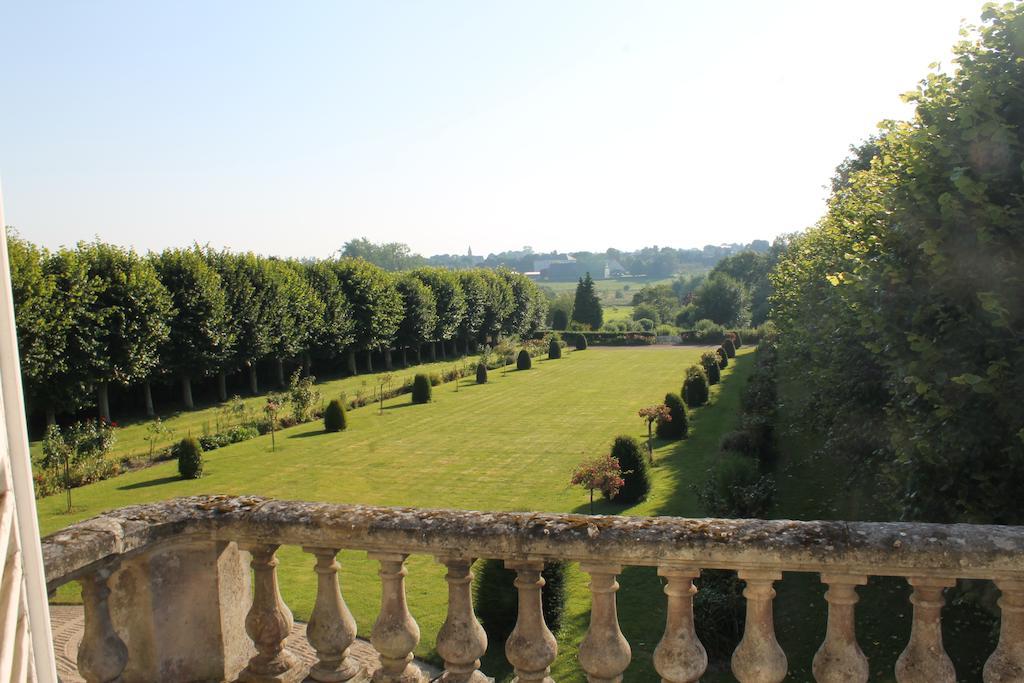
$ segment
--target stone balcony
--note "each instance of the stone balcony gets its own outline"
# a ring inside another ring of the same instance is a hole
[[[208,496],[124,508],[75,525],[42,541],[49,589],[71,581],[81,582],[86,624],[78,659],[79,671],[89,683],[123,681],[362,682],[371,676],[349,653],[357,628],[340,592],[335,557],[340,549],[363,550],[380,563],[381,608],[369,639],[382,661],[372,680],[389,683],[426,681],[411,659],[420,633],[405,601],[406,559],[411,553],[433,556],[447,567],[448,613],[437,637],[437,652],[444,661],[443,681],[479,683],[488,680],[478,667],[488,643],[472,608],[471,565],[475,558],[497,558],[517,572],[518,619],[504,649],[519,681],[551,681],[549,669],[558,647],[541,614],[541,570],[546,559],[574,561],[591,577],[591,624],[579,647],[579,665],[591,682],[620,681],[631,659],[630,647],[619,628],[616,612],[617,575],[628,565],[656,567],[665,587],[667,614],[664,633],[653,658],[662,682],[679,683],[699,680],[708,660],[695,632],[692,605],[695,579],[702,569],[734,570],[745,583],[746,628],[730,664],[740,683],[778,683],[787,675],[787,658],[774,637],[773,584],[786,572],[816,573],[827,587],[828,619],[826,634],[812,665],[816,681],[868,681],[868,667],[853,630],[857,588],[871,576],[904,576],[912,587],[913,618],[910,638],[894,672],[899,683],[954,683],[957,675],[943,647],[940,624],[944,590],[960,579],[992,580],[1002,593],[1000,641],[983,670],[986,683],[1024,681],[1024,528],[995,526],[697,519],[474,512],[292,502],[249,497]],[[318,660],[310,667],[290,651],[288,637],[294,620],[278,589],[276,550],[282,545],[300,546],[314,558],[318,590],[306,633]]]

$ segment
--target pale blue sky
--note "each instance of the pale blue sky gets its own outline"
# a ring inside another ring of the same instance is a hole
[[[0,165],[7,219],[23,236],[53,247],[95,237],[145,250],[197,242],[280,255],[326,257],[352,237],[408,242],[418,252],[490,252],[530,245],[539,250],[632,249],[651,244],[685,247],[764,238],[806,227],[823,213],[824,186],[849,145],[869,134],[880,119],[910,115],[898,95],[914,86],[934,60],[948,63],[961,18],[978,21],[981,0],[749,2],[379,2],[30,2],[0,2]]]

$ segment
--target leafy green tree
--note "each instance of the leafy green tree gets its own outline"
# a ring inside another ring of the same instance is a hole
[[[311,353],[320,359],[333,360],[341,356],[344,349],[352,345],[355,339],[355,326],[352,309],[335,268],[330,261],[319,261],[306,265],[304,271],[309,282],[324,306],[324,316],[315,332]]]
[[[510,316],[516,303],[513,291],[507,279],[494,271],[487,269],[479,269],[478,272],[487,284],[487,296],[483,319],[480,328],[480,343],[495,343],[501,331],[502,322]]]
[[[721,325],[734,325],[740,323],[745,314],[746,300],[746,293],[742,284],[730,276],[723,273],[712,273],[694,294],[697,319],[709,319]]]
[[[413,254],[409,246],[403,243],[387,243],[375,244],[364,238],[357,238],[345,243],[340,255],[344,258],[359,258],[388,271],[404,271],[427,265],[427,260],[418,254]]]
[[[343,259],[334,263],[339,281],[351,305],[354,322],[355,340],[349,354],[349,368],[352,373],[356,372],[354,349],[365,350],[368,370],[372,372],[372,351],[390,349],[402,320],[402,299],[393,277],[379,267],[360,259]]]
[[[459,325],[458,336],[463,340],[465,353],[469,354],[471,350],[471,344],[477,341],[483,327],[489,298],[488,281],[483,277],[481,269],[458,271],[459,282],[465,298],[466,306],[466,311]]]
[[[421,347],[428,342],[437,325],[436,300],[430,288],[417,278],[411,275],[405,275],[397,280],[396,286],[402,299],[403,315],[397,334],[397,342],[402,347],[402,364],[408,367],[407,348],[415,349],[417,362],[421,362]]]
[[[223,367],[229,358],[233,342],[232,329],[225,293],[218,274],[198,248],[167,250],[151,259],[158,277],[170,296],[174,311],[170,319],[169,336],[160,351],[162,369],[179,378],[181,382],[183,405],[190,410],[194,408],[191,383],[193,376],[205,376],[214,371],[220,371],[220,400],[227,400],[223,377]]]
[[[466,311],[466,301],[457,274],[451,271],[439,268],[420,268],[412,274],[429,287],[434,295],[436,303],[437,323],[431,339],[435,343],[431,348],[432,360],[437,360],[436,343],[442,344],[442,356],[445,352],[444,344],[455,337]]]
[[[603,312],[599,298],[596,293],[593,280],[588,272],[585,277],[579,280],[576,291],[573,308],[572,320],[581,324],[586,325],[593,330],[599,330],[603,324]]]
[[[126,386],[147,379],[160,363],[159,350],[169,336],[169,320],[173,312],[171,297],[160,281],[152,264],[134,252],[96,241],[78,244],[78,256],[83,261],[95,295],[91,300],[85,318],[86,326],[77,333],[88,340],[79,347],[88,350],[90,356],[81,359],[85,373],[93,381],[97,394],[97,405],[101,419],[110,420],[109,385],[113,383]]]
[[[303,266],[297,262],[269,258],[266,262],[269,273],[268,307],[272,314],[270,321],[270,355],[274,360],[277,385],[282,388],[286,386],[284,362],[307,352],[316,343],[325,315],[325,305],[305,276]]]
[[[86,378],[74,376],[73,336],[83,323],[83,306],[91,296],[85,271],[76,258],[58,266],[58,258],[51,256],[47,251],[19,238],[11,232],[6,239],[24,390],[29,407],[42,405],[49,426],[55,423],[55,413],[58,408],[76,410],[87,396]]]

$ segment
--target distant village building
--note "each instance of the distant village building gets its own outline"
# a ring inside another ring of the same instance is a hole
[[[475,256],[472,252],[471,246],[469,246],[467,252],[467,258],[471,264],[476,265],[484,262],[485,258],[481,256]]]

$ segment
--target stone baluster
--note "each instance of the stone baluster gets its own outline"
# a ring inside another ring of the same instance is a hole
[[[108,599],[111,592],[107,582],[117,565],[108,565],[85,577],[81,581],[85,623],[84,632],[77,658],[79,672],[88,683],[120,683],[121,675],[128,663],[128,652],[125,644],[118,635],[113,626]]]
[[[280,596],[276,568],[279,562],[276,556],[277,544],[255,544],[247,548],[252,555],[251,566],[254,572],[253,587],[253,602],[245,620],[245,628],[257,651],[237,679],[242,683],[297,683],[305,678],[306,670],[299,660],[285,645],[294,622],[292,614]]]
[[[310,679],[322,683],[362,683],[370,679],[363,667],[349,655],[349,649],[357,634],[356,622],[343,599],[337,576],[340,564],[335,560],[339,548],[303,547],[304,551],[312,554],[317,558],[314,570],[318,576],[318,585],[316,601],[307,626],[307,639],[317,653],[318,661],[309,672]]]
[[[382,601],[380,613],[372,629],[371,642],[379,654],[382,666],[373,674],[373,680],[378,683],[426,683],[427,679],[421,670],[412,663],[414,650],[419,641],[421,631],[407,608],[404,579],[408,572],[404,564],[407,555],[398,553],[368,553],[369,558],[380,562],[379,574],[382,585]]]
[[[550,664],[555,660],[557,653],[557,641],[544,622],[541,597],[543,560],[507,561],[507,567],[518,572],[514,584],[518,591],[518,611],[516,624],[505,645],[507,659],[514,666],[517,682],[524,683],[535,681],[543,683],[554,683],[550,675]]]
[[[818,683],[865,683],[869,677],[868,661],[858,644],[855,632],[854,606],[859,601],[855,586],[867,584],[866,576],[822,574],[821,581],[829,586],[824,596],[829,608],[825,640],[814,657],[812,668],[815,679]]]
[[[657,573],[666,579],[665,591],[668,601],[665,633],[654,652],[653,661],[663,683],[693,683],[699,680],[707,668],[708,660],[706,651],[696,635],[693,612],[693,598],[697,591],[692,580],[699,575],[699,569],[682,566],[660,566]]]
[[[472,591],[473,574],[471,570],[472,559],[455,557],[438,557],[447,568],[446,578],[449,599],[447,617],[437,636],[436,650],[445,661],[445,672],[441,680],[447,683],[486,683],[492,680],[479,671],[480,658],[486,652],[487,644],[486,633],[473,612]]]
[[[731,662],[733,673],[740,683],[781,683],[786,676],[788,664],[785,654],[777,642],[774,631],[772,602],[775,595],[773,582],[781,579],[781,572],[769,570],[740,570],[737,576],[746,583],[743,593],[746,602],[746,623],[742,639],[733,654]]]
[[[590,589],[592,601],[590,625],[586,634],[579,647],[578,659],[590,683],[622,683],[622,674],[631,661],[631,649],[620,629],[617,618],[616,593],[619,587],[616,577],[622,570],[621,565],[600,563],[582,563],[579,568],[591,576]]]
[[[956,683],[955,667],[943,648],[941,628],[941,610],[944,604],[943,589],[956,585],[955,579],[937,578],[909,578],[908,582],[913,586],[913,593],[910,599],[913,606],[913,618],[909,643],[896,662],[895,672],[898,683]]]
[[[996,580],[996,584],[1002,594],[998,602],[1001,612],[1000,636],[997,647],[986,663],[983,672],[984,683],[1007,683],[1024,681],[1024,580]]]

